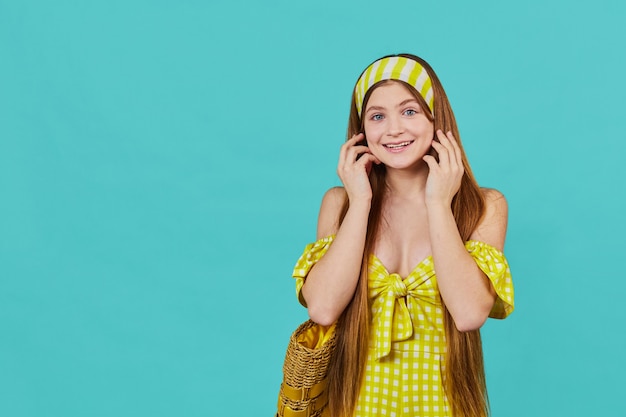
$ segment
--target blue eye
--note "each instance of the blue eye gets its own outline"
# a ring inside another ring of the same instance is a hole
[[[371,119],[375,121],[378,121],[383,119],[383,115],[381,114],[375,114],[371,116]]]
[[[408,116],[413,116],[417,114],[417,111],[413,109],[409,109],[405,110],[404,114]]]

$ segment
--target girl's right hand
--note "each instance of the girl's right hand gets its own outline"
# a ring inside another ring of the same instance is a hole
[[[341,148],[337,172],[344,186],[350,202],[355,202],[361,200],[365,200],[370,201],[372,197],[372,191],[369,179],[369,174],[373,164],[381,164],[380,160],[374,156],[366,145],[360,145],[359,142],[363,141],[365,137],[363,132],[355,135],[343,144]]]

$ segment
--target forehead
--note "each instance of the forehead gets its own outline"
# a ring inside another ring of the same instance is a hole
[[[403,83],[392,80],[387,80],[372,88],[366,107],[375,106],[382,104],[387,104],[387,105],[401,102],[412,99],[416,101],[415,94],[409,89],[411,88]]]

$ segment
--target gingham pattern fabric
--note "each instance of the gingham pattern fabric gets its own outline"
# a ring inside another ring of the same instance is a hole
[[[437,285],[433,262],[430,256],[420,262],[406,278],[388,272],[377,257],[371,254],[368,267],[369,274],[368,285],[372,316],[370,332],[371,337],[364,379],[356,410],[356,417],[392,416],[450,417],[449,406],[443,390],[442,375],[445,368],[445,331],[443,321],[443,311]],[[489,316],[497,318],[504,318],[513,311],[513,287],[509,266],[502,252],[485,243],[477,241],[468,241],[465,245],[470,254],[492,283],[498,297]],[[293,275],[296,280],[296,291],[300,302],[304,304],[300,290],[312,266],[326,253],[335,236],[329,236],[306,246],[305,251],[296,264]]]
[[[443,311],[438,291],[431,257],[426,258],[419,263],[405,279],[394,273],[390,274],[379,260],[373,254],[370,257],[368,286],[371,303],[372,322],[371,327],[373,338],[370,345],[374,351],[374,356],[379,359],[389,355],[393,344],[397,342],[412,340],[411,346],[412,350],[436,353],[444,353],[440,343],[444,340]]]
[[[434,97],[431,80],[427,72],[420,63],[409,58],[396,56],[383,58],[373,63],[366,69],[357,82],[355,89],[355,93],[356,105],[359,116],[361,115],[363,102],[365,96],[368,90],[375,84],[383,80],[400,80],[405,82],[414,87],[424,99],[434,115]]]
[[[373,355],[369,355],[367,360],[364,384],[362,386],[356,409],[355,416],[360,417],[385,416],[424,417],[451,417],[448,402],[444,393],[441,378],[444,368],[444,355],[416,350],[393,350],[391,355],[380,360],[376,360]]]

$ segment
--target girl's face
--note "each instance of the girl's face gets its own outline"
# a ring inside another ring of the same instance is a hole
[[[388,168],[402,169],[411,168],[424,163],[422,157],[429,152],[434,135],[434,125],[426,116],[417,100],[407,89],[403,84],[396,82],[389,82],[378,87],[371,93],[362,117],[364,125],[365,135],[370,151]]]

